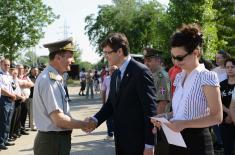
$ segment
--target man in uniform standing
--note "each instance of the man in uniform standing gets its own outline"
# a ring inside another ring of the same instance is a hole
[[[39,76],[36,81],[34,89],[33,101],[34,105],[33,107],[33,111],[35,118],[35,122],[38,132],[34,142],[34,155],[53,155],[57,154],[68,155],[70,154],[71,144],[71,137],[72,129],[75,128],[83,129],[88,127],[88,123],[78,120],[73,119],[70,114],[69,106],[68,102],[68,98],[64,89],[63,79],[62,77],[63,73],[70,70],[70,66],[73,60],[73,53],[75,49],[71,38],[57,42],[46,44],[43,46],[49,49],[49,64]]]
[[[157,114],[165,113],[168,109],[169,111],[169,104],[171,99],[170,88],[170,80],[166,71],[165,72],[161,65],[162,61],[162,59],[160,55],[161,52],[156,50],[152,48],[145,48],[143,52],[144,56],[144,62],[146,66],[150,69],[153,75],[155,88],[156,88],[157,104]]]
[[[161,65],[162,61],[162,59],[160,55],[161,52],[156,50],[152,48],[145,48],[143,52],[144,58],[144,62],[146,66],[150,69],[153,75],[154,81],[154,85],[156,89],[157,103],[157,115],[162,114],[169,111],[170,109],[171,94],[170,91],[170,80],[166,71],[165,72]],[[155,154],[167,154],[168,149],[167,146],[169,145],[164,145],[164,143],[167,142],[163,140],[165,139],[164,134],[160,134],[162,133],[161,129],[159,132],[158,130],[158,134],[155,134],[155,142],[157,142],[157,147],[153,150],[155,150]],[[161,136],[156,136],[159,135]]]

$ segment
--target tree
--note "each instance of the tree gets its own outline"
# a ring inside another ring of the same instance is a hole
[[[235,55],[235,1],[231,0],[232,1],[224,0],[215,0],[213,7],[213,8],[217,10],[217,15],[215,19],[218,32],[218,36],[219,42],[218,49],[223,49],[230,52],[231,55]]]
[[[196,0],[198,1],[190,0],[170,0],[169,9],[168,9],[172,31],[173,32],[176,28],[180,27],[183,23],[187,24],[191,23],[195,23],[199,24],[202,28],[203,36],[205,41],[204,43],[204,47],[205,57],[210,59],[213,58],[216,52],[218,44],[219,44],[217,34],[216,22],[215,19],[217,11],[213,8],[214,0]]]
[[[40,38],[42,38],[44,34],[42,29],[54,21],[58,17],[53,13],[51,8],[43,4],[42,0],[20,0],[22,1],[14,0],[2,0],[0,3],[0,53],[4,56],[9,58],[10,60],[14,60],[19,54],[17,52],[23,49],[31,47],[37,44]]]
[[[74,53],[74,63],[77,64],[81,61],[81,53],[82,53],[81,49],[80,49],[78,44],[75,44],[76,51]]]
[[[87,71],[93,68],[93,66],[90,62],[84,61],[79,63],[79,67],[80,69],[85,68],[86,72]]]
[[[156,1],[144,2],[140,0],[136,2],[135,0],[115,0],[113,5],[107,5],[99,6],[100,9],[96,18],[93,14],[86,17],[85,22],[86,20],[86,25],[85,29],[90,41],[92,45],[96,47],[96,51],[101,54],[101,50],[99,46],[106,36],[111,32],[121,32],[125,34],[128,38],[131,50],[131,53],[142,53],[142,49],[147,46],[156,47],[154,48],[159,48],[164,51],[167,46],[168,42],[165,41],[165,37],[167,33],[163,33],[168,31],[168,27],[164,16],[166,13],[164,8],[161,4]]]
[[[205,0],[205,4],[203,6],[204,10],[203,8],[202,22],[203,28],[202,26],[204,38],[204,44],[205,58],[210,59],[214,59],[214,57],[217,51],[218,44],[219,44],[218,40],[216,24],[215,18],[216,16],[216,11],[217,10],[213,9],[214,0]]]

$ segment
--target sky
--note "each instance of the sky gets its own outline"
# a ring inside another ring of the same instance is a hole
[[[95,47],[91,46],[87,36],[84,29],[85,25],[85,17],[88,15],[93,14],[97,15],[98,11],[98,6],[106,4],[112,4],[112,0],[43,0],[44,4],[51,7],[53,11],[56,15],[60,15],[60,18],[55,20],[51,25],[44,29],[45,34],[43,39],[41,39],[39,43],[35,48],[36,53],[38,56],[45,55],[49,53],[47,49],[43,47],[43,44],[57,41],[63,39],[67,37],[73,37],[74,41],[78,43],[79,47],[82,51],[81,58],[82,61],[87,61],[91,63],[97,63],[100,59],[99,55],[95,51]],[[161,3],[167,5],[169,0],[157,0]]]

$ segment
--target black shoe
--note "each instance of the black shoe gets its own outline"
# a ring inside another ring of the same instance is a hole
[[[3,144],[5,144],[5,146],[11,146],[15,145],[15,143],[7,142]]]
[[[68,99],[68,102],[71,102],[71,99]]]
[[[11,137],[7,139],[9,140],[7,141],[11,142],[16,140],[16,138]]]
[[[21,134],[24,135],[29,135],[29,133],[23,130],[22,132],[21,130]]]
[[[0,145],[0,150],[7,150],[8,148],[4,145]]]

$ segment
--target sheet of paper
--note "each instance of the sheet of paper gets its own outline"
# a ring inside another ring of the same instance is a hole
[[[167,119],[163,118],[151,117],[151,118],[156,120],[162,123],[162,126],[161,126],[168,142],[170,144],[182,147],[186,147],[185,148],[187,147],[182,136],[180,132],[176,132],[172,130],[164,124],[170,122]]]

